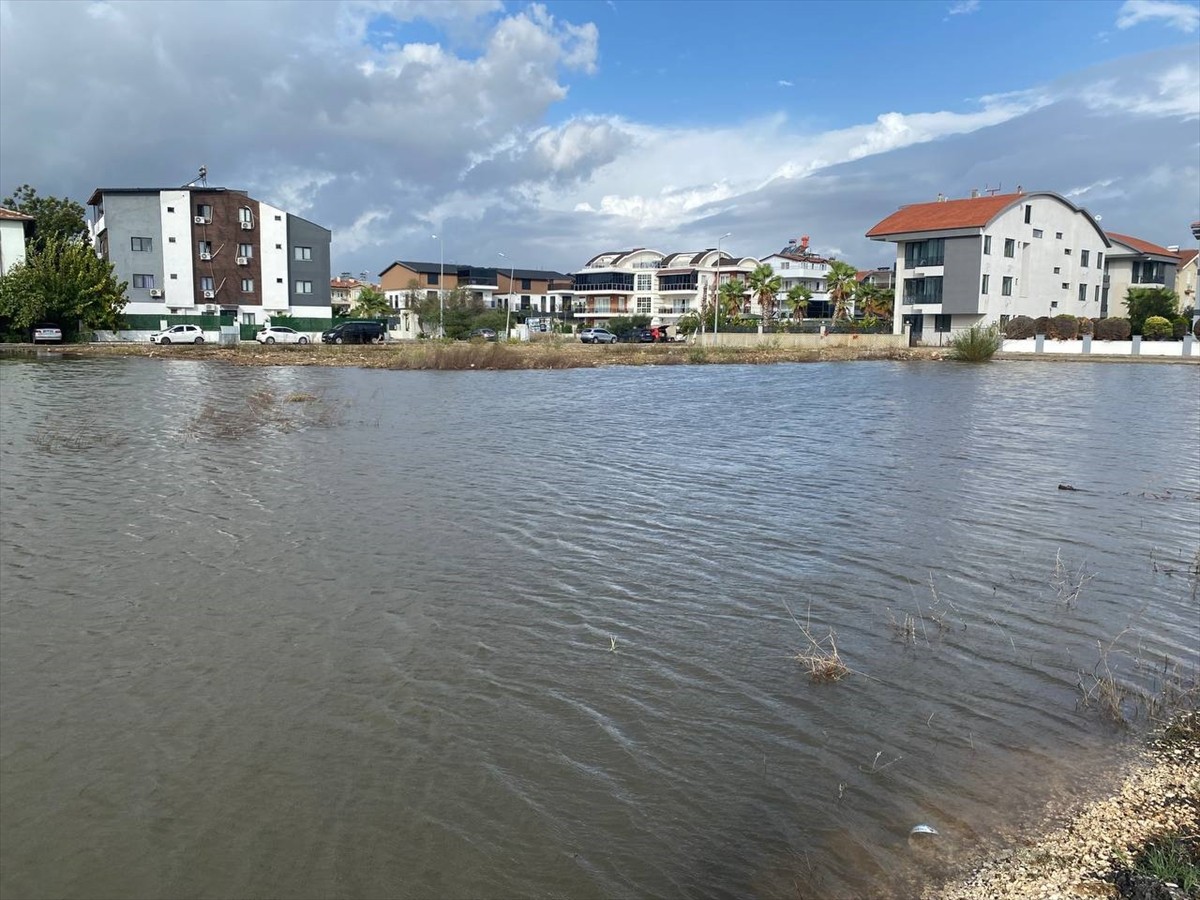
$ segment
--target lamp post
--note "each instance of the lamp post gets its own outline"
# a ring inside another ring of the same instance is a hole
[[[720,299],[720,283],[719,279],[720,275],[721,259],[721,242],[732,234],[730,233],[725,233],[717,240],[717,251],[715,285],[714,316],[714,347],[715,345],[715,338],[718,332],[718,326]]]
[[[502,252],[498,252],[499,257],[510,260],[510,273],[509,294],[506,300],[506,319],[505,340],[509,340],[509,332],[511,312],[511,303],[515,269],[515,263]]]
[[[439,282],[438,287],[439,309],[439,338],[445,338],[444,325],[444,295],[443,291],[444,283],[444,240],[437,234],[432,234],[431,237],[439,241]]]

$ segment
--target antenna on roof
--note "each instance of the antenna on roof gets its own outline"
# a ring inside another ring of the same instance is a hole
[[[993,196],[1001,190],[1002,183],[998,183],[997,187],[986,187],[986,181],[985,184],[985,191],[990,195],[988,196]]]
[[[184,188],[194,186],[199,182],[202,187],[207,187],[207,167],[201,164],[197,177],[184,185]]]

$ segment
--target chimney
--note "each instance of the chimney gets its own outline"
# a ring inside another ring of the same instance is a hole
[[[970,199],[977,199],[979,196],[979,191],[976,187],[971,190]]]
[[[1177,253],[1180,249],[1178,245],[1169,245],[1166,249],[1173,253]]]

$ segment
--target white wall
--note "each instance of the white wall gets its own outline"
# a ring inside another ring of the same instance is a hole
[[[1200,357],[1200,342],[1168,341],[1148,341],[1142,340],[1140,344],[1138,355],[1148,357],[1183,357],[1196,358]],[[1090,356],[1132,356],[1133,341],[1102,341],[1092,340],[1090,347]],[[1083,340],[1056,340],[1046,339],[1043,344],[1043,354],[1081,355],[1083,351]],[[1005,339],[1002,346],[1002,352],[1009,353],[1036,354],[1036,338],[1020,339]],[[1188,352],[1184,354],[1185,344]]]
[[[159,193],[160,218],[162,223],[160,241],[163,264],[162,282],[156,286],[164,292],[164,299],[156,304],[133,302],[127,305],[126,312],[136,314],[143,311],[137,307],[150,306],[147,312],[161,313],[165,307],[191,310],[196,304],[196,296],[193,267],[192,232],[192,219],[190,190],[164,190]],[[169,206],[175,212],[167,212]]]
[[[0,220],[0,274],[5,274],[15,265],[25,259],[24,221]]]
[[[263,313],[268,315],[272,312],[286,312],[289,307],[287,217],[284,212],[260,201],[256,225],[259,236],[259,246],[262,286],[261,290]],[[296,314],[307,317],[319,314],[306,308]]]

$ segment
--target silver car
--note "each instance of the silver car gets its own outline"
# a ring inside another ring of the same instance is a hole
[[[582,343],[616,343],[618,339],[616,335],[604,328],[596,327],[589,327],[580,331],[579,336]]]
[[[41,323],[34,327],[32,335],[32,339],[33,343],[46,342],[61,342],[63,338],[61,328],[57,325],[49,323]]]

